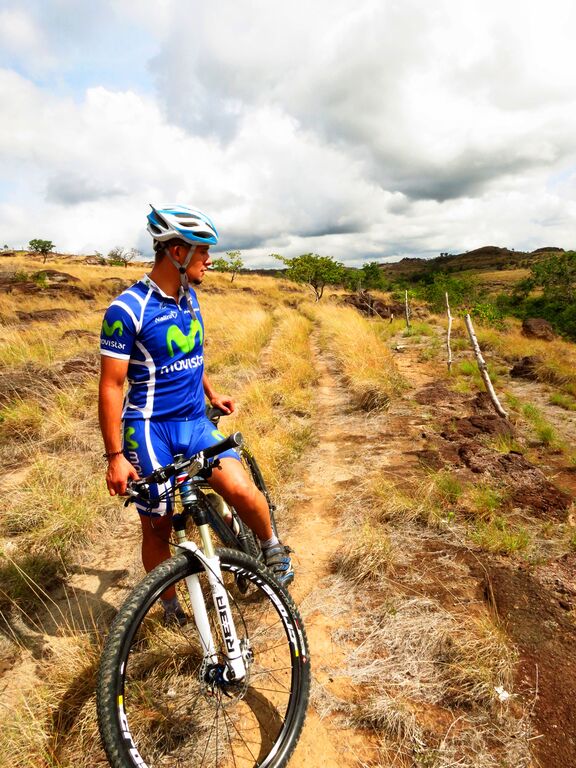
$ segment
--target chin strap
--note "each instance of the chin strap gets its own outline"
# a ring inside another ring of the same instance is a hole
[[[180,275],[180,283],[185,296],[190,313],[193,320],[198,320],[192,304],[191,296],[189,287],[189,283],[186,271],[191,260],[195,249],[195,245],[191,245],[187,255],[181,265],[175,258],[174,258],[168,249],[166,249],[166,254],[171,262],[176,268]]]

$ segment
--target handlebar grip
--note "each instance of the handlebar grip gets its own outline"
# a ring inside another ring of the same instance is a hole
[[[204,457],[207,459],[211,458],[220,454],[227,450],[242,446],[243,440],[243,435],[239,432],[235,432],[220,442],[208,448],[203,451]]]

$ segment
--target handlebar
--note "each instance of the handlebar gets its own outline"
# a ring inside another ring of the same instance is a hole
[[[209,459],[232,448],[240,447],[243,442],[243,435],[239,432],[235,432],[219,443],[204,450],[203,453],[205,459]]]
[[[230,449],[240,447],[243,443],[243,435],[239,432],[235,432],[214,445],[209,447],[205,450],[188,458],[182,459],[157,469],[147,476],[134,481],[128,481],[127,488],[127,494],[132,497],[140,497],[144,499],[149,499],[150,484],[162,484],[177,474],[181,473],[194,464],[201,463],[201,469],[207,468],[209,460]]]

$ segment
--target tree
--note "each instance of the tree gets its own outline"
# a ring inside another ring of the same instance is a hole
[[[530,266],[531,276],[515,285],[511,297],[499,297],[501,304],[520,317],[541,317],[551,322],[556,330],[576,340],[576,251],[566,251],[549,257]],[[541,289],[537,292],[533,293],[534,289]]]
[[[53,242],[49,240],[37,239],[33,239],[29,241],[29,246],[30,250],[43,256],[43,263],[46,263],[47,257],[50,252],[54,250],[55,247]]]
[[[536,263],[531,266],[531,282],[534,287],[540,287],[545,298],[558,300],[568,303],[573,303],[576,299],[576,251],[568,251],[560,254],[555,255]]]
[[[107,258],[112,265],[120,266],[122,265],[126,268],[131,261],[136,258],[142,256],[142,254],[137,248],[126,249],[121,246],[117,246],[109,251]]]
[[[345,269],[343,265],[330,257],[310,253],[289,259],[281,256],[274,256],[287,266],[286,277],[295,281],[308,284],[314,292],[317,302],[321,299],[326,285],[340,284],[345,278]]]
[[[426,276],[426,279],[423,287],[419,292],[424,299],[429,303],[434,311],[440,312],[444,311],[445,303],[445,293],[449,294],[450,303],[452,307],[465,307],[469,308],[476,300],[477,290],[475,283],[471,279],[464,277],[453,277],[443,272],[433,272]]]
[[[239,250],[227,251],[225,257],[219,257],[213,260],[213,267],[215,271],[222,272],[231,272],[231,282],[233,282],[236,275],[243,267],[244,263]]]
[[[363,287],[366,289],[376,289],[383,288],[384,282],[382,270],[378,262],[370,262],[364,264],[361,269]]]

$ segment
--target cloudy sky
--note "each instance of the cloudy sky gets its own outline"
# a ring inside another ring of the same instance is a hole
[[[292,256],[312,251],[352,264],[468,250],[487,244],[530,250],[549,244],[573,249],[576,212],[576,45],[576,3],[565,0],[304,0],[91,0],[0,0],[0,242],[17,248],[35,237],[52,239],[61,252],[91,253],[122,245],[151,253],[145,222],[149,201],[159,206],[182,202],[208,211],[220,229],[222,250],[239,248],[251,266],[274,266],[270,253]]]

